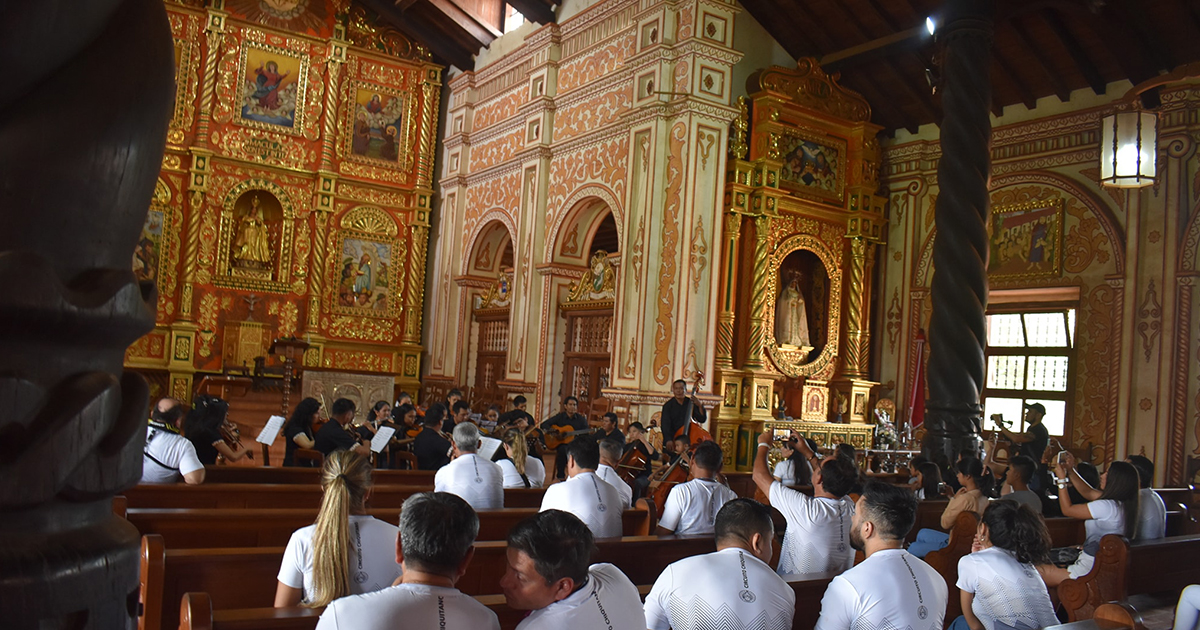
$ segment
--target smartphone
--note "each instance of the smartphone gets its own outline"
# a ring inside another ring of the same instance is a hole
[[[945,494],[945,493],[947,489],[947,484],[944,482],[939,482],[937,488],[937,492],[940,494]]]
[[[1060,464],[1065,464],[1067,460],[1068,451],[1064,450],[1058,453],[1057,458],[1057,462]]]

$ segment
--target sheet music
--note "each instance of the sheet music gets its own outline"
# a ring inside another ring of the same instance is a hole
[[[371,441],[371,451],[377,453],[381,452],[387,445],[395,431],[394,427],[383,426],[378,429]]]
[[[502,445],[501,440],[494,438],[485,436],[481,436],[479,446],[476,453],[481,457],[490,461],[495,453]]]
[[[269,419],[264,427],[256,438],[257,442],[271,446],[276,439],[286,420],[283,416],[273,415]]]

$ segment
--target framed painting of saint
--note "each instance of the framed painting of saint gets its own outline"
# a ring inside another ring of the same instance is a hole
[[[992,207],[990,226],[988,273],[991,280],[1000,282],[1059,277],[1061,272],[1064,208],[1062,199],[1029,202]]]
[[[135,246],[132,262],[135,275],[138,281],[147,281],[158,282],[159,261],[162,244],[163,230],[165,215],[163,209],[152,205],[145,220],[142,231]]]
[[[803,135],[791,129],[780,139],[779,150],[783,164],[780,175],[781,186],[801,196],[823,201],[841,202],[844,197],[845,179],[845,164],[847,144],[844,140],[827,136],[823,137]]]
[[[393,243],[351,233],[344,236],[342,240],[334,279],[337,283],[334,298],[334,311],[348,314],[387,317],[393,308],[395,299],[393,264]]]
[[[395,168],[405,168],[408,163],[409,135],[409,98],[405,93],[392,89],[365,83],[354,83],[351,90],[351,100],[345,127],[343,153],[348,159]]]
[[[281,48],[247,41],[243,45],[240,62],[241,76],[238,93],[238,119],[240,123],[261,128],[299,133],[303,126],[304,100],[309,59],[304,55]]]

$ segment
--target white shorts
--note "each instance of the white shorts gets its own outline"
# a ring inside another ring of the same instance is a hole
[[[1094,566],[1095,557],[1085,552],[1081,552],[1075,563],[1068,567],[1069,576],[1073,579],[1078,579],[1087,575]]]

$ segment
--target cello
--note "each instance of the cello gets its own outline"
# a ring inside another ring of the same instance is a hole
[[[657,518],[661,519],[665,511],[665,504],[672,488],[677,485],[688,481],[691,475],[690,466],[685,460],[684,455],[680,454],[675,461],[652,476],[648,490],[648,495],[652,498],[657,514]]]
[[[689,444],[689,452],[694,450],[696,446],[705,441],[713,441],[712,435],[701,426],[693,417],[694,405],[699,403],[696,399],[699,387],[705,383],[704,373],[697,371],[696,380],[693,385],[693,389],[685,407],[685,424],[677,430],[673,438],[677,439],[681,437],[686,438]]]

